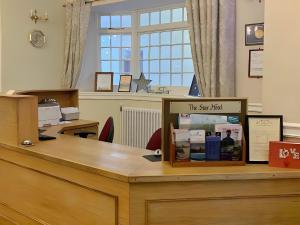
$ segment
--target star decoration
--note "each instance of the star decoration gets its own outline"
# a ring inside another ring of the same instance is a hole
[[[148,92],[149,90],[149,84],[150,84],[152,80],[148,79],[145,79],[145,77],[143,73],[142,72],[139,79],[133,79],[133,80],[137,85],[136,93],[137,92],[138,92],[142,90]]]

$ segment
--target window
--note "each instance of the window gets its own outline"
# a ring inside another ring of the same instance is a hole
[[[120,74],[132,74],[136,76],[143,72],[147,78],[152,79],[151,86],[181,86],[190,87],[194,73],[190,43],[187,21],[187,17],[186,8],[175,6],[157,10],[139,11],[118,15],[99,15],[99,36],[100,40],[99,53],[100,58],[99,69],[103,72],[114,72],[114,85],[118,85]]]

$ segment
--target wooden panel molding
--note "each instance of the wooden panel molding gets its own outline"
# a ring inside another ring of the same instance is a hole
[[[299,209],[300,207],[300,194],[286,194],[282,195],[274,195],[240,196],[224,197],[202,198],[180,199],[172,199],[150,200],[146,200],[146,212],[145,225],[166,225],[170,224],[175,225],[224,225],[225,220],[226,224],[235,225],[251,225],[255,224],[260,225],[267,225],[271,224],[276,225],[294,225],[299,223],[300,219]]]

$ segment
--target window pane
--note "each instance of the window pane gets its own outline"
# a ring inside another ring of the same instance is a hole
[[[149,24],[149,13],[143,13],[145,14],[141,14],[140,17],[140,26],[148,26]]]
[[[121,36],[119,35],[112,35],[111,46],[114,47],[120,47],[121,45]]]
[[[150,75],[147,73],[144,74],[144,75],[146,79],[149,79]]]
[[[170,86],[170,78],[171,78],[170,74],[161,74],[160,81],[160,85],[163,86]]]
[[[101,48],[101,59],[104,60],[110,60],[110,49],[108,48]]]
[[[160,68],[160,72],[165,73],[170,73],[170,60],[161,60],[160,66],[161,64]]]
[[[149,49],[147,46],[146,48],[142,48],[141,51],[141,57],[140,55],[141,58],[140,59],[142,60],[150,58],[149,57]]]
[[[112,48],[111,51],[111,59],[114,60],[119,60],[120,58],[119,50],[121,49],[118,48]]]
[[[167,45],[171,44],[171,33],[169,32],[162,32],[161,35],[161,45]]]
[[[120,61],[112,61],[112,72],[116,73],[120,73]]]
[[[151,36],[150,44],[153,45],[159,45],[159,33],[152,33]]]
[[[159,24],[159,12],[151,12],[150,17],[150,23],[151,25],[155,25]]]
[[[110,47],[110,35],[101,35],[101,44],[100,42],[101,47]]]
[[[122,35],[122,47],[131,47],[131,35]]]
[[[191,46],[189,45],[184,45],[184,58],[192,58]]]
[[[180,45],[176,45],[172,46],[172,58],[182,58],[182,46]]]
[[[140,45],[143,46],[149,46],[149,34],[144,34],[140,36]]]
[[[186,73],[184,74],[183,75],[183,86],[189,87],[191,86],[194,75],[193,73]]]
[[[173,31],[172,34],[172,44],[182,44],[182,31]]]
[[[130,60],[123,60],[122,65],[122,72],[126,73],[130,73]]]
[[[150,74],[150,80],[152,80],[150,84],[151,85],[159,85],[159,74]]]
[[[183,21],[183,9],[181,8],[176,8],[178,9],[173,9],[172,12],[172,22],[179,22]]]
[[[151,61],[150,62],[150,72],[154,73],[158,73],[159,71],[159,60],[153,60]]]
[[[182,69],[181,60],[173,60],[172,63],[172,71],[173,73],[177,73],[180,72],[178,73],[182,72]]]
[[[190,31],[186,30],[184,32],[184,43],[185,43],[189,44],[190,42],[190,37],[189,32]]]
[[[122,59],[131,60],[131,49],[129,48],[123,48],[122,51]]]
[[[183,72],[194,72],[193,62],[192,59],[184,59],[183,62]]]
[[[129,15],[123,15],[122,18],[122,27],[125,28],[131,27],[132,22],[131,21],[131,16]]]
[[[169,59],[170,58],[170,54],[171,50],[170,46],[162,46],[161,49],[161,53],[160,57],[163,59]]]
[[[121,26],[121,17],[119,16],[111,16],[111,27],[114,28],[120,28]]]
[[[184,19],[183,17],[184,21],[187,21],[187,10],[188,9],[184,8]]]
[[[115,85],[119,85],[120,78],[120,74],[114,73],[113,80],[113,84]]]
[[[150,59],[158,59],[159,57],[159,47],[151,47],[150,50]]]
[[[171,10],[163,10],[165,11],[161,11],[161,24],[163,24],[170,23],[171,21]]]
[[[172,86],[181,86],[182,77],[181,74],[173,74],[172,77]]]
[[[149,61],[141,61],[141,72],[146,73],[150,72],[149,71]]]
[[[110,16],[101,16],[101,23],[100,27],[103,28],[110,28]]]
[[[110,61],[102,61],[101,64],[101,71],[104,72],[111,72]]]

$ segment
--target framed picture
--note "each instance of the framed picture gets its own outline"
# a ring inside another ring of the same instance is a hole
[[[113,72],[96,72],[95,75],[95,91],[98,92],[112,92],[113,90]]]
[[[246,118],[246,131],[245,131],[247,143],[247,153],[246,155],[247,163],[262,164],[267,164],[269,160],[269,141],[283,141],[283,115],[247,115]]]
[[[254,24],[246,24],[245,27],[245,44],[246,46],[255,45],[263,45],[264,43],[264,23],[256,23]]]
[[[132,75],[120,75],[120,80],[119,85],[118,92],[130,92],[131,88],[132,79]]]
[[[254,50],[249,50],[249,55],[248,72],[248,77],[251,78],[262,78],[263,76],[263,49],[252,49]]]

